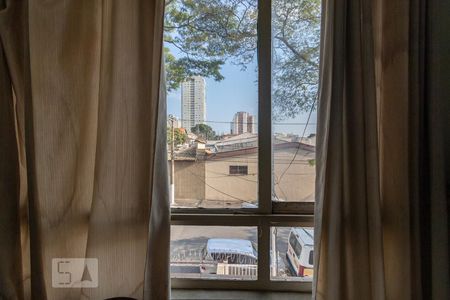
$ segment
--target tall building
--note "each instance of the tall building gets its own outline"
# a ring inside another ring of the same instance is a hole
[[[206,119],[206,94],[205,90],[206,86],[205,79],[200,76],[194,76],[184,81],[181,85],[181,123],[182,127],[189,131],[198,124],[203,124]]]
[[[255,116],[252,115],[247,112],[238,112],[234,115],[233,120],[231,123],[231,134],[256,133],[256,120]]]

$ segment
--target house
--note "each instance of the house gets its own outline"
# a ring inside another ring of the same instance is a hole
[[[244,204],[257,204],[258,170],[258,152],[256,136],[251,136],[247,135],[236,139],[231,138],[216,144],[216,148],[222,151],[212,151],[206,148],[204,143],[198,142],[194,145],[175,154],[175,200],[178,206],[195,207],[240,207]],[[315,146],[300,142],[288,142],[280,140],[275,140],[274,149],[274,172],[273,176],[274,188],[274,200],[281,201],[314,201],[315,161]]]

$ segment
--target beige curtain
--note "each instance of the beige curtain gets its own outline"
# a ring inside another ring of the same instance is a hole
[[[1,149],[0,188],[2,202],[0,234],[0,299],[101,299],[124,296],[140,299],[169,299],[168,251],[169,247],[169,214],[165,150],[165,101],[160,79],[164,1],[128,1],[124,0],[106,1],[77,0],[51,1],[1,1],[0,22],[1,52],[0,59]],[[52,288],[52,262],[53,258],[98,258],[99,288]]]
[[[441,1],[399,0],[368,1],[364,0],[348,1],[324,0],[323,12],[322,41],[317,164],[315,274],[313,289],[315,299],[449,299],[449,204],[447,186],[449,171],[443,170],[449,154],[444,151],[443,133],[449,117],[445,112],[450,94],[448,86],[450,63],[448,59],[448,38],[443,29],[448,22],[442,12],[450,6]]]
[[[384,299],[383,252],[380,200],[378,178],[377,113],[373,53],[371,10],[369,1],[359,0],[343,2],[331,0],[323,3],[322,47],[321,58],[321,74],[318,116],[319,120],[318,131],[317,159],[319,163],[317,175],[315,240],[315,274],[314,293],[316,299]]]
[[[446,189],[446,181],[450,183],[449,170],[445,170],[445,164],[449,162],[450,153],[444,150],[444,135],[449,133],[449,121],[450,112],[448,108],[450,93],[448,81],[450,77],[450,37],[448,33],[450,4],[446,1],[431,0],[427,1],[415,0],[405,0],[394,3],[390,1],[382,1],[376,11],[376,29],[378,33],[376,44],[378,71],[378,92],[380,140],[380,158],[383,230],[385,265],[386,299],[450,299],[449,234],[450,191]]]

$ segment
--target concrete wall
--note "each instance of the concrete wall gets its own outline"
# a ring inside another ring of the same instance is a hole
[[[205,199],[205,161],[175,161],[175,200],[196,200],[201,201]],[[169,163],[169,169],[170,167],[170,161]]]
[[[274,156],[274,193],[279,200],[294,201],[314,201],[315,189],[315,153],[301,150],[298,151],[294,148],[276,150]]]
[[[257,199],[257,181],[258,177],[257,154],[249,154],[240,156],[226,157],[216,160],[207,160],[205,173],[208,186],[206,186],[206,199],[211,200],[224,200],[234,202],[245,202],[256,203]],[[233,165],[248,166],[248,175],[229,175],[229,166]],[[245,201],[239,201],[239,199],[243,200]]]
[[[175,183],[176,189],[175,199],[191,199],[206,200],[201,204],[204,206],[219,207],[236,204],[241,204],[247,202],[257,204],[258,174],[257,153],[200,161],[176,161],[176,179]],[[316,153],[300,149],[297,153],[297,148],[275,149],[274,160],[274,191],[277,199],[288,201],[314,201],[315,181],[315,168],[314,159]],[[248,166],[248,175],[229,175],[229,169],[230,165],[241,165]]]

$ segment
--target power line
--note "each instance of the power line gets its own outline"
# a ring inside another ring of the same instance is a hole
[[[197,174],[194,173],[188,170],[188,172],[195,176],[199,179],[207,186],[218,192],[234,199],[240,201],[251,204],[253,204],[253,203],[247,200],[241,199],[229,194],[218,189],[214,187],[207,183],[206,182],[202,177]]]
[[[213,173],[218,175],[220,176],[205,176],[205,178],[214,179],[221,178],[225,178],[227,177],[235,179],[239,179],[252,182],[257,182],[256,180],[252,180],[244,177],[249,176],[257,176],[257,174],[256,173],[252,174],[247,174],[238,176],[236,175],[232,175],[224,173],[215,172],[211,171],[208,171],[208,173]],[[306,173],[286,173],[287,175],[304,176],[308,176],[316,174],[314,173],[308,173],[304,172]]]
[[[306,125],[310,126],[311,125],[317,125],[317,123],[301,122],[274,122],[271,124],[276,125],[297,125],[301,126]],[[205,120],[200,122],[207,123],[227,124],[231,124],[234,122],[230,121],[226,121],[210,120]],[[176,118],[177,121],[193,121],[189,119],[180,119]],[[258,124],[258,122],[243,122],[246,124]]]
[[[246,164],[250,163],[254,163],[254,164],[258,163],[257,157],[256,159],[255,157],[253,161],[245,160],[225,160],[221,159],[211,160],[206,160],[204,161],[213,162],[220,162],[239,163]],[[282,160],[284,161],[277,161],[273,163],[276,165],[288,164],[297,165],[307,165],[309,164],[308,160],[304,160],[296,162],[291,162],[287,160]]]
[[[310,121],[314,107],[317,101],[317,96],[314,101],[308,114],[307,122],[273,122],[272,125],[295,126],[304,126],[302,135],[299,143],[301,143],[305,137],[306,131],[309,126],[317,125],[317,123],[311,123]],[[307,165],[306,161],[294,162],[295,161],[301,147],[298,145],[294,155],[291,160],[287,163],[280,160],[276,161],[275,164],[288,164],[288,165],[279,177],[275,185],[279,185],[284,176],[292,165],[298,164]],[[198,175],[190,171],[188,172],[200,179],[205,185],[220,193],[239,201],[247,203],[252,203],[248,201],[237,197],[236,197],[218,189],[210,185],[203,179]],[[221,162],[240,163],[253,163],[248,160],[252,159],[258,163],[258,157],[255,158],[247,158],[246,161],[232,160],[220,160]],[[205,120],[203,123],[221,124],[232,124],[232,121]],[[242,138],[240,139],[232,140],[229,142],[236,142],[242,140],[247,140],[250,138]],[[255,125],[259,122],[246,122],[246,124],[250,124]],[[176,119],[179,121],[190,121],[192,120],[186,119]],[[279,198],[274,190],[274,195],[278,200]],[[258,181],[254,181],[246,179],[248,181],[256,183]],[[222,177],[227,177],[230,175],[224,174]],[[303,156],[304,156],[311,151],[307,151]],[[216,176],[217,177],[209,177],[212,178],[221,178]],[[284,193],[279,186],[281,192]],[[235,177],[241,179],[245,178]],[[224,142],[228,142],[225,139]],[[306,174],[300,174],[303,175],[308,175]]]
[[[316,96],[309,112],[306,124],[304,128],[300,142],[304,139],[304,136],[306,132],[306,129],[310,120],[315,105],[317,101],[317,96]],[[276,184],[280,183],[283,177],[293,163],[297,156],[300,148],[300,146],[299,146],[296,151],[290,163],[289,164],[280,176],[278,181]]]
[[[204,184],[214,190],[233,199],[240,201],[244,203],[254,204],[255,203],[234,196],[215,187],[207,183],[203,177],[193,172],[188,170],[189,173],[196,177]],[[257,183],[257,181],[238,176],[231,176],[228,174],[218,172],[210,171],[212,173],[218,174],[224,176],[220,176],[210,177],[208,178],[213,178],[232,177],[238,179],[243,180],[254,183]],[[279,184],[280,180],[279,179],[277,184],[276,184],[280,190],[285,196],[286,199],[286,195]],[[280,200],[274,189],[274,191],[273,195],[276,199]],[[290,164],[282,175],[285,175],[287,170],[290,166],[292,164]],[[248,174],[251,176],[255,176],[258,174]],[[203,199],[206,200],[213,201],[215,199]],[[225,200],[216,200],[219,201],[227,201]],[[302,175],[309,175],[307,174],[301,174]],[[296,175],[300,175],[300,174],[296,174]]]
[[[243,176],[230,175],[230,174],[223,173],[211,171],[207,171],[210,173],[212,173],[220,175],[221,176],[217,176],[211,177],[213,176],[208,176],[208,178],[213,178],[211,179],[218,178],[223,178],[227,177],[235,179],[238,179],[254,183],[257,183],[257,180],[254,180],[243,177],[246,176],[257,176],[257,174],[256,173],[243,175]]]
[[[257,183],[257,181],[255,180],[248,179],[242,176],[246,176],[248,175],[243,175],[239,176],[235,175],[223,174],[225,175],[215,176],[207,176],[205,177],[210,179],[225,178],[230,178],[237,179],[253,183]]]

